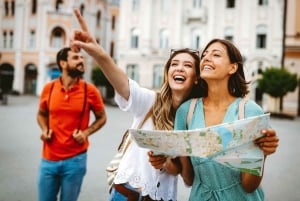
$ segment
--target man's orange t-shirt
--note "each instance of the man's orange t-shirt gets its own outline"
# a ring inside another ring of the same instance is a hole
[[[54,85],[49,99],[52,82],[46,84],[41,94],[39,106],[41,110],[49,110],[49,128],[53,131],[51,141],[44,141],[43,148],[43,158],[48,160],[55,161],[66,159],[86,151],[89,145],[88,139],[83,144],[79,144],[73,137],[73,133],[78,127],[80,124],[80,130],[86,129],[89,125],[90,111],[99,111],[104,110],[104,104],[101,96],[98,90],[94,85],[87,83],[86,102],[84,113],[82,118],[80,118],[84,103],[84,91],[85,85],[83,80],[81,80],[70,90],[66,91],[63,87],[60,79],[54,80]]]

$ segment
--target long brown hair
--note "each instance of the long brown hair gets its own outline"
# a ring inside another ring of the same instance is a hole
[[[218,42],[224,45],[226,48],[229,59],[232,64],[236,63],[238,66],[238,68],[236,72],[230,76],[228,83],[228,87],[229,93],[233,96],[238,97],[242,97],[246,96],[249,92],[247,84],[251,83],[245,80],[245,76],[243,68],[243,58],[240,52],[236,46],[231,42],[227,40],[221,39],[217,39],[217,38],[212,40],[207,44],[203,50],[201,55],[201,59],[203,58],[203,54],[210,45],[214,43]],[[202,91],[207,97],[207,87],[208,89],[207,83],[203,80],[201,80]]]
[[[171,53],[170,57],[166,63],[164,67],[164,74],[163,83],[160,92],[158,93],[157,94],[155,102],[152,108],[152,119],[154,124],[154,128],[158,130],[169,130],[173,129],[176,110],[173,106],[172,101],[172,94],[171,89],[169,85],[168,78],[168,73],[171,63],[172,59],[178,54],[183,53],[187,53],[193,57],[195,61],[195,65],[196,75],[199,80],[200,78],[200,61],[199,52],[197,55],[195,51],[191,51],[191,49],[186,48],[184,49],[176,50]],[[200,97],[201,95],[201,91],[200,86],[201,85],[198,84],[194,85],[192,90],[190,94],[186,99],[187,100],[194,97]]]

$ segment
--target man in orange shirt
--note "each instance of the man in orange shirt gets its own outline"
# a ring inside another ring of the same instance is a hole
[[[76,201],[79,195],[81,186],[86,170],[87,151],[89,144],[88,137],[102,127],[106,122],[106,115],[102,98],[97,88],[93,85],[85,82],[82,78],[85,69],[83,57],[80,52],[74,52],[68,47],[60,50],[57,54],[57,64],[61,72],[61,76],[58,79],[46,84],[42,92],[40,99],[37,120],[42,132],[40,137],[43,142],[43,148],[38,180],[38,201],[56,201],[59,190],[60,192],[60,201]],[[90,111],[93,111],[96,120],[89,126]]]

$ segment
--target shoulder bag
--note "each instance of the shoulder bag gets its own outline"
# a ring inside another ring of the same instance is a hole
[[[122,158],[132,141],[130,138],[128,128],[123,135],[120,145],[118,147],[118,151],[114,156],[113,158],[109,163],[106,169],[107,177],[107,182],[109,187],[109,191],[110,193],[113,186],[114,183],[113,182],[118,170],[119,165]],[[151,116],[152,112],[152,106],[151,108],[140,123],[138,127],[138,129],[140,129],[147,119]]]

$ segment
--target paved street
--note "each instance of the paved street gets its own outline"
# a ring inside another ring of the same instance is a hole
[[[1,137],[0,156],[1,160],[0,169],[0,201],[32,201],[36,200],[36,190],[37,170],[39,163],[41,152],[41,141],[39,140],[40,130],[36,122],[36,116],[38,101],[38,97],[28,96],[10,96],[6,106],[0,104],[0,129]],[[300,201],[300,193],[299,189],[300,183],[300,160],[299,156],[300,150],[300,118],[294,120],[271,119],[271,123],[280,138],[280,145],[276,154],[267,158],[264,175],[264,179],[262,184],[265,192],[266,201]],[[107,105],[107,109],[108,121],[104,128],[93,135],[90,139],[91,144],[88,154],[88,171],[84,181],[79,201],[107,201],[108,197],[106,181],[105,167],[116,152],[116,148],[119,142],[123,131],[130,125],[131,117],[128,113],[122,112],[116,107]],[[189,190],[182,183],[180,178],[178,201],[186,201],[188,198]]]

